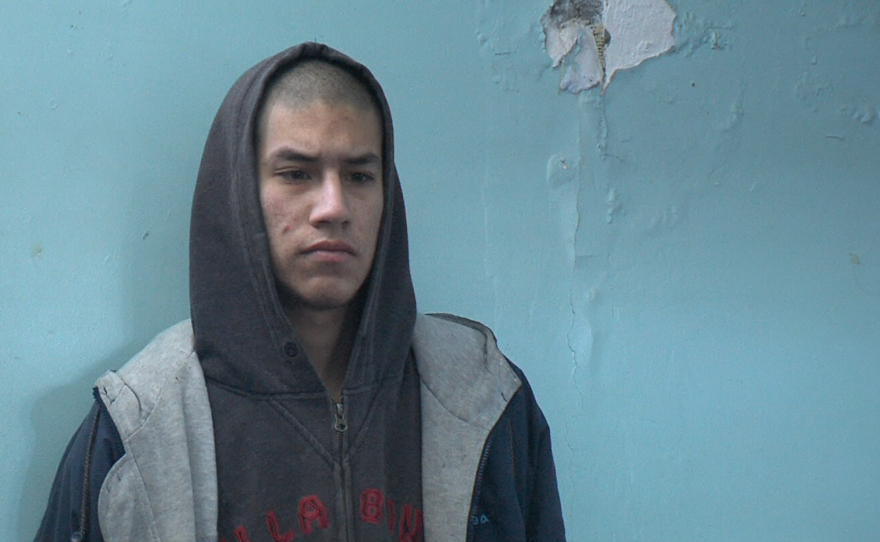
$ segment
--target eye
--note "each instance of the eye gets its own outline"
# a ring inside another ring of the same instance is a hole
[[[355,172],[350,175],[351,181],[357,184],[364,184],[369,183],[375,180],[375,178],[372,174],[364,172]]]
[[[292,169],[288,170],[279,171],[276,175],[287,181],[292,182],[301,182],[309,179],[309,176],[307,172],[299,169]]]

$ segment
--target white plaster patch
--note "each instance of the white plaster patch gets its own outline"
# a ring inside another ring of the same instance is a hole
[[[650,58],[656,57],[672,49],[675,45],[673,30],[676,14],[665,0],[609,0],[605,12],[605,27],[613,37],[606,50],[606,72],[605,87],[609,83],[616,71],[635,67]]]
[[[563,73],[560,83],[560,89],[576,93],[602,83],[606,88],[617,71],[634,67],[646,60],[661,55],[676,46],[673,31],[676,14],[665,0],[556,0],[541,19],[545,37],[545,48],[554,68],[562,66]]]

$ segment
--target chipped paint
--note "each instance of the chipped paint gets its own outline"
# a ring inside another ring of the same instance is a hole
[[[863,104],[855,108],[852,119],[864,125],[872,125],[878,117],[878,111],[872,106],[868,104]]]
[[[675,45],[673,26],[676,14],[665,0],[556,0],[543,16],[541,21],[545,36],[545,49],[554,68],[561,67],[560,89],[575,93],[591,88],[601,83],[604,89],[609,85],[615,72],[637,66],[647,59],[658,56],[672,49]],[[717,46],[719,39],[716,35],[714,42]]]
[[[577,206],[579,197],[579,165],[577,161],[559,154],[554,154],[549,159],[547,165],[547,182],[551,188],[550,199],[552,215],[556,217],[558,234],[563,243],[567,265],[572,268],[576,259],[576,234],[579,223],[579,219]]]
[[[706,45],[712,50],[726,50],[732,46],[732,23],[721,24],[697,15],[691,12],[687,12],[679,19],[680,23],[677,35],[676,49],[689,57]]]
[[[821,105],[828,101],[828,96],[833,92],[833,86],[830,77],[822,75],[816,75],[809,71],[805,71],[800,79],[794,86],[793,92],[797,99],[801,101],[807,108],[815,112],[819,111]]]

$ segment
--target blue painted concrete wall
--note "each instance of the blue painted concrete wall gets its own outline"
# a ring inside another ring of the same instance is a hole
[[[238,74],[258,60],[298,40],[326,41],[370,65],[385,86],[397,120],[399,166],[408,203],[414,274],[421,310],[457,312],[493,325],[507,354],[527,371],[551,424],[570,540],[782,541],[874,540],[880,528],[880,190],[880,5],[875,0],[669,1],[677,13],[675,51],[616,76],[605,93],[595,89],[576,96],[557,91],[561,73],[550,68],[539,21],[550,0],[268,2],[144,0],[66,2],[42,0],[0,5],[0,308],[0,408],[1,540],[27,540],[36,529],[57,462],[90,402],[90,383],[103,372],[118,366],[160,330],[187,316],[187,237],[189,205],[204,138],[218,103]]]

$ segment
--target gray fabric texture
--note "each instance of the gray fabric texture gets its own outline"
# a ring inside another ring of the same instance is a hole
[[[148,540],[157,541],[186,540],[217,540],[217,490],[212,419],[202,370],[194,351],[192,329],[188,320],[162,333],[118,372],[109,372],[97,381],[96,387],[122,438],[126,454],[110,471],[102,487],[99,499],[99,519],[106,540]]]

